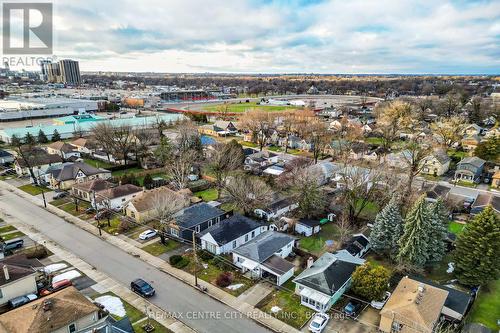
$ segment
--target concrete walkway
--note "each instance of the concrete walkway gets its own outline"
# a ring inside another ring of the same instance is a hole
[[[215,299],[240,312],[245,316],[254,320],[268,328],[276,332],[288,332],[293,333],[299,331],[266,313],[245,302],[241,302],[238,298],[204,281],[199,280],[199,284],[207,288],[206,294]],[[190,274],[182,270],[173,267],[163,260],[150,254],[135,246],[135,242],[129,238],[123,239],[103,232],[100,238],[117,247],[131,255],[138,258],[185,283],[194,287],[194,277]],[[99,231],[97,227],[57,208],[48,204],[46,210],[62,218],[68,222],[94,235],[99,236]],[[7,190],[12,192],[28,200],[43,208],[43,203],[38,199],[20,190],[9,184],[0,181],[0,185]]]
[[[245,302],[250,305],[255,306],[268,295],[274,290],[274,286],[267,282],[262,281],[247,290],[237,297],[239,301]]]

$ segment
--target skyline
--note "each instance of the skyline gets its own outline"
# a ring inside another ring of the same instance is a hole
[[[500,1],[444,1],[438,4],[431,1],[404,1],[388,0],[376,2],[366,1],[283,1],[249,0],[226,3],[222,7],[218,1],[162,1],[154,0],[139,2],[113,0],[104,2],[79,0],[70,2],[54,1],[54,54],[58,59],[69,58],[78,60],[82,71],[127,72],[253,74],[263,73],[270,74],[312,73],[321,74],[500,74]]]

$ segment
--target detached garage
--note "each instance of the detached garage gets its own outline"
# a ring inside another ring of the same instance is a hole
[[[320,222],[319,220],[301,219],[295,224],[295,232],[302,235],[306,237],[308,237],[319,232],[321,229]]]

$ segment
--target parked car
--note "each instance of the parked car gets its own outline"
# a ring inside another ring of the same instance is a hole
[[[144,240],[146,240],[155,237],[157,235],[157,231],[155,230],[149,229],[143,232],[139,235],[139,239]]]
[[[0,244],[1,249],[3,252],[11,250],[16,249],[23,247],[24,244],[24,240],[21,238],[12,238],[14,239],[7,240],[1,243]]]
[[[40,296],[45,296],[52,293],[63,289],[67,287],[72,285],[72,284],[71,280],[67,279],[65,279],[52,283],[52,284],[49,288],[43,289],[39,292]]]
[[[351,300],[344,308],[344,313],[349,316],[352,317],[356,317],[359,313],[362,308],[362,304],[361,303],[357,301]]]
[[[328,314],[322,313],[316,313],[312,319],[312,320],[309,326],[309,331],[316,333],[320,333],[323,331],[327,324],[330,318]]]
[[[90,207],[86,209],[85,212],[87,214],[91,214],[95,212],[95,209],[92,207]]]
[[[69,195],[67,194],[69,193],[62,191],[60,192],[56,192],[53,197],[54,200],[59,199],[61,199]]]
[[[142,279],[139,278],[131,282],[131,290],[135,292],[144,297],[150,297],[154,295],[155,293],[155,289],[147,282]]]
[[[385,304],[388,300],[391,295],[391,293],[390,292],[386,292],[382,300],[378,301],[373,300],[370,305],[374,308],[377,309],[382,309]]]
[[[22,296],[16,297],[8,301],[8,304],[11,309],[13,309],[19,307],[28,303],[38,298],[37,295],[33,294],[28,294]]]
[[[14,172],[14,169],[10,168],[7,168],[0,171],[0,176],[3,176],[8,174]]]

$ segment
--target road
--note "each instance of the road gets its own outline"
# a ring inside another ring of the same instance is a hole
[[[154,267],[89,233],[69,223],[36,205],[8,191],[0,190],[0,209],[6,213],[22,221],[27,225],[32,226],[58,244],[107,275],[126,286],[135,278],[142,277],[153,285],[158,294],[151,298],[151,302],[172,314],[189,326],[199,332],[216,333],[248,332],[257,333],[270,331],[251,320],[246,318],[230,319],[240,314],[231,308],[207,296],[178,280],[160,271]],[[212,319],[218,315],[221,319]]]

